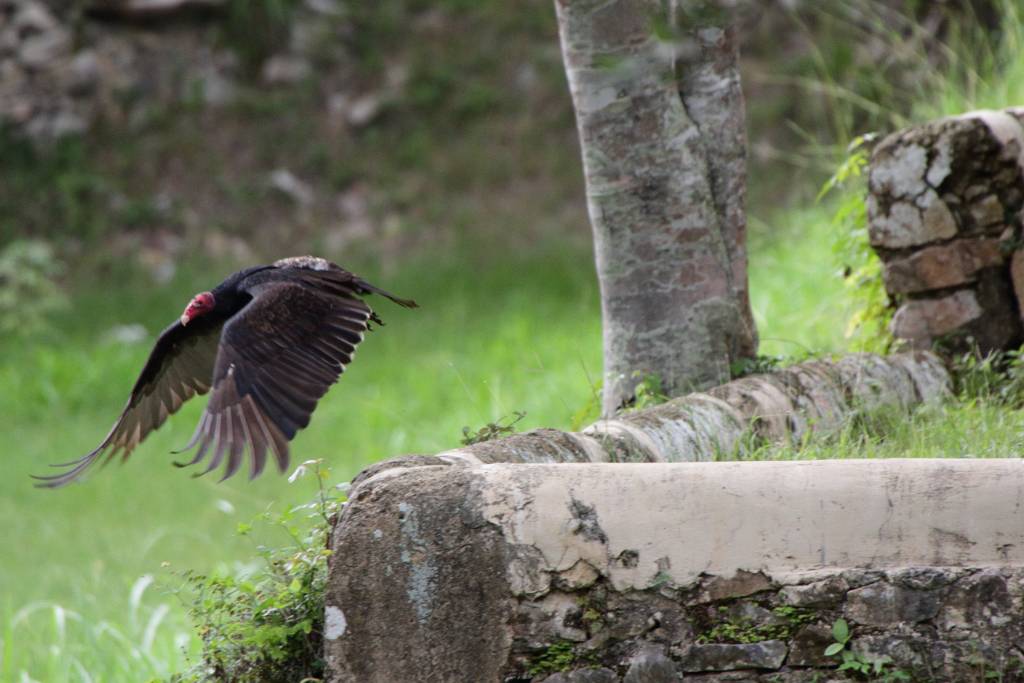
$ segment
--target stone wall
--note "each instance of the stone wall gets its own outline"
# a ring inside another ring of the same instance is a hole
[[[1017,460],[923,460],[561,465],[418,465],[379,471],[357,485],[335,533],[327,603],[326,653],[330,681],[545,681],[549,683],[884,680],[949,681],[1024,681],[1024,508],[1024,466]],[[825,655],[840,619],[849,626],[848,657],[878,672],[866,677],[836,670],[843,655]]]
[[[133,126],[157,109],[183,103],[198,103],[215,108],[236,100],[242,81],[253,81],[265,87],[292,86],[312,77],[314,57],[321,67],[316,80],[326,90],[344,91],[346,54],[336,32],[344,30],[342,6],[333,0],[295,3],[285,38],[263,60],[255,77],[245,73],[246,67],[236,50],[224,39],[223,24],[228,21],[227,0],[89,0],[81,2],[29,0],[0,0],[0,124],[42,141],[85,130],[100,122]],[[360,103],[338,100],[341,119],[358,120],[360,113],[347,111]]]
[[[539,672],[517,679],[555,683],[714,681],[759,681],[781,683],[833,680],[886,680],[951,681],[1024,680],[1024,656],[1017,648],[1024,624],[1019,611],[1024,574],[1020,569],[910,567],[884,571],[852,569],[799,578],[773,578],[761,573],[746,573],[728,582],[711,576],[683,590],[661,589],[623,595],[598,584],[583,593],[551,594],[542,610],[569,599],[572,608],[552,617],[578,622],[580,629],[560,628],[550,620],[512,644],[520,670]],[[824,654],[836,640],[832,628],[842,618],[853,631],[845,649],[872,668],[880,661],[878,673],[864,677],[837,671],[842,655]],[[564,643],[557,651],[572,654],[559,659],[551,656],[551,643]],[[569,670],[547,673],[548,669],[564,667]]]
[[[956,352],[977,344],[982,351],[1016,348],[1024,339],[1020,301],[1024,293],[1024,253],[1021,249],[1021,211],[1024,206],[1024,128],[1024,109],[1011,108],[1004,111],[981,111],[936,121],[889,135],[875,148],[870,161],[868,212],[870,242],[884,262],[883,276],[887,291],[900,304],[892,323],[893,334],[916,348],[929,348],[937,342]]]

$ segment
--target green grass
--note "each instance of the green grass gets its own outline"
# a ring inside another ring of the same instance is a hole
[[[999,0],[995,4],[1001,18],[997,31],[991,36],[986,36],[976,27],[969,24],[951,37],[946,48],[948,56],[948,67],[936,70],[929,75],[927,87],[922,96],[915,99],[911,112],[912,121],[920,121],[942,116],[956,115],[976,109],[999,109],[1024,104],[1024,64],[1019,58],[1024,45],[1024,9],[1018,0]]]
[[[753,452],[747,459],[762,460],[799,460],[862,458],[970,458],[1017,457],[1024,449],[1024,413],[1017,409],[985,402],[955,401],[944,405],[917,407],[909,417],[892,411],[864,416],[841,429],[838,433],[824,437],[812,437],[802,444],[767,445]]]
[[[841,278],[841,265],[831,251],[835,228],[832,223],[832,208],[824,203],[804,209],[770,212],[762,219],[754,209],[750,218],[749,271],[751,304],[761,340],[760,354],[797,357],[812,353],[835,352],[849,349],[850,345],[844,335],[846,321],[853,312],[854,302],[850,301]]]

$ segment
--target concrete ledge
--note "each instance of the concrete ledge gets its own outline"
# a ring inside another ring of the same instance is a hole
[[[972,641],[993,667],[1010,668],[1015,638],[1024,637],[1020,590],[1024,582],[1024,462],[1017,460],[905,460],[643,464],[424,466],[385,470],[359,484],[336,530],[327,601],[326,653],[332,681],[465,681],[540,680],[558,670],[594,669],[582,678],[563,672],[551,681],[623,680],[634,666],[715,677],[725,670],[748,670],[753,680],[768,672],[792,681],[798,667],[827,668],[837,663],[822,657],[831,623],[841,615],[853,625],[856,645],[867,653],[883,651],[908,670],[950,666],[950,681],[969,656],[949,643]],[[899,649],[895,635],[915,644]],[[736,609],[735,621],[721,620]]]

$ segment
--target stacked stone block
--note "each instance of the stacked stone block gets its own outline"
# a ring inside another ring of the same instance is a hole
[[[1020,611],[1022,576],[1018,569],[914,567],[887,571],[853,570],[774,581],[762,574],[740,574],[738,580],[707,579],[685,590],[652,589],[641,594],[622,595],[597,584],[563,601],[572,607],[547,621],[529,620],[544,629],[513,641],[513,672],[505,680],[538,683],[611,683],[645,681],[649,683],[741,681],[771,683],[802,683],[851,680],[969,681],[1024,681],[1024,657],[1016,644],[1023,635]],[[824,654],[835,639],[832,626],[843,618],[851,634],[845,649],[863,663],[881,662],[874,677],[839,669],[843,654]],[[563,671],[539,673],[546,666],[557,666],[559,661],[543,658],[555,643],[569,643]],[[579,630],[566,629],[567,622],[581,625]]]
[[[981,111],[936,121],[896,133],[883,140],[872,153],[869,178],[868,217],[870,243],[882,259],[885,287],[899,305],[892,324],[893,335],[916,348],[928,348],[936,344],[953,352],[977,346],[981,351],[1015,348],[1024,340],[1019,297],[1024,295],[1024,253],[1021,249],[1021,210],[1024,205],[1024,107],[998,111]]]

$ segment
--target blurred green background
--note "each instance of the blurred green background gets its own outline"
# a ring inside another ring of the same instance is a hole
[[[462,432],[525,410],[518,428],[569,427],[593,397],[601,371],[599,306],[573,115],[562,68],[553,9],[549,0],[384,0],[372,3],[283,0],[231,0],[169,16],[132,16],[115,3],[26,2],[0,14],[0,32],[28,5],[43,7],[61,33],[66,45],[35,66],[0,72],[0,94],[23,98],[25,108],[0,113],[0,427],[8,445],[0,496],[6,543],[0,568],[0,681],[134,681],[165,677],[194,663],[198,645],[178,594],[181,570],[235,569],[254,563],[254,543],[287,544],[273,529],[240,538],[234,528],[258,513],[309,501],[314,484],[269,473],[252,484],[239,477],[222,484],[171,467],[169,451],[186,443],[204,400],[193,402],[143,445],[125,466],[112,465],[80,485],[53,492],[32,489],[28,475],[91,450],[113,422],[157,332],[178,315],[190,297],[242,266],[312,251],[422,305],[414,312],[379,303],[386,326],[370,335],[351,367],[294,443],[293,462],[321,458],[341,482],[375,460],[404,453],[433,453],[459,445]],[[864,348],[847,321],[862,304],[842,273],[864,261],[862,226],[832,219],[837,207],[862,190],[856,179],[819,202],[815,198],[855,136],[967,110],[1022,104],[1021,18],[1019,2],[792,2],[745,7],[740,13],[749,129],[750,290],[764,354],[796,357]],[[1018,413],[969,405],[914,420],[945,424],[948,431],[930,440],[905,428],[881,443],[828,444],[798,458],[867,455],[1004,455],[1024,438]],[[78,82],[88,49],[96,62],[87,90],[67,105],[75,119],[59,119],[32,97],[32,88]],[[39,56],[23,48],[6,62]]]

